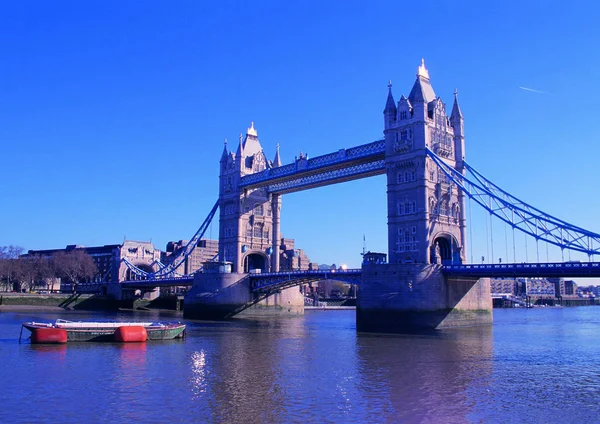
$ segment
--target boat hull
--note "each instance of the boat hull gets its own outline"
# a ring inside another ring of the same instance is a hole
[[[98,327],[98,323],[93,323],[95,326],[86,327],[84,323],[78,322],[78,328],[71,328],[68,324],[44,323],[23,323],[23,327],[33,332],[37,328],[60,328],[66,330],[67,334],[67,342],[115,342],[115,330],[120,327],[113,323],[107,327]],[[148,340],[169,340],[183,337],[187,325],[179,323],[171,323],[173,324],[150,325],[144,326],[147,333]],[[125,325],[132,325],[130,323]]]

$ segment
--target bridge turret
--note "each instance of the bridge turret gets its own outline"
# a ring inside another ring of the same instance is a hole
[[[280,167],[282,164],[280,156],[279,148],[279,144],[277,144],[276,147],[276,152],[275,157],[272,163],[272,167]]]
[[[454,95],[454,102],[450,118],[450,122],[454,132],[455,156],[455,160],[457,163],[457,168],[462,171],[463,165],[463,161],[465,157],[464,130],[464,118],[458,102],[458,92],[455,88]]]
[[[265,171],[272,166],[268,161],[258,139],[257,131],[252,122],[243,139],[240,134],[240,141],[236,155],[222,165],[222,172],[220,198],[220,216],[219,253],[221,262],[232,262],[233,272],[248,272],[252,270],[260,270],[265,271],[271,268],[269,255],[274,251],[279,251],[274,248],[273,238],[279,235],[279,222],[275,218],[274,207],[278,213],[282,201],[274,196],[270,196],[265,188],[249,189],[241,188],[240,184],[245,176]],[[276,153],[276,162],[281,166],[281,161]]]
[[[397,109],[397,119],[393,126],[385,126],[387,183],[388,203],[388,246],[390,263],[421,263],[428,264],[440,261],[444,263],[460,263],[464,258],[465,247],[464,230],[464,200],[456,187],[452,186],[427,156],[425,148],[429,148],[455,168],[455,154],[463,155],[464,144],[455,149],[454,133],[448,118],[445,105],[441,98],[437,97],[430,82],[429,73],[422,61],[409,96],[400,98]],[[458,136],[462,137],[460,130]]]
[[[388,129],[395,125],[397,118],[397,108],[393,97],[392,90],[392,84],[391,79],[388,84],[388,90],[389,88],[386,104],[384,111],[384,125],[385,129]]]
[[[413,108],[413,117],[418,121],[425,121],[428,116],[428,103],[436,99],[435,93],[430,83],[429,73],[424,64],[424,59],[422,59],[422,64],[418,67],[417,78],[410,92],[408,99]]]
[[[229,155],[227,147],[227,139],[225,139],[224,142],[224,146],[220,162],[221,164],[221,168],[223,168],[223,164],[225,164]]]

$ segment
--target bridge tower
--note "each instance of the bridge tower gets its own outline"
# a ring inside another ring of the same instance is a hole
[[[252,123],[245,136],[241,135],[236,153],[229,151],[226,143],[220,160],[219,191],[219,262],[231,262],[233,269],[222,272],[209,269],[195,275],[193,287],[186,293],[184,317],[196,319],[220,319],[237,314],[240,309],[251,303],[252,307],[244,310],[243,315],[295,315],[304,313],[304,297],[296,287],[284,289],[266,299],[254,304],[255,297],[251,290],[248,273],[274,271],[279,271],[280,235],[280,217],[281,199],[280,194],[268,194],[265,188],[247,189],[240,187],[242,177],[282,166],[278,148],[273,162],[267,159],[258,139],[258,134]]]
[[[492,320],[489,280],[474,278],[450,278],[443,275],[441,265],[464,263],[467,255],[465,207],[464,195],[446,176],[427,155],[428,148],[458,171],[464,174],[464,121],[455,90],[452,112],[449,117],[444,102],[437,96],[430,82],[429,73],[423,61],[418,68],[415,82],[407,98],[402,95],[396,104],[390,81],[387,100],[384,111],[385,167],[387,177],[388,237],[389,264],[362,264],[362,283],[357,303],[357,328],[361,331],[397,332],[490,324]]]
[[[274,161],[267,160],[258,138],[253,122],[243,138],[241,134],[236,154],[229,152],[225,143],[220,163],[220,178],[219,201],[220,218],[219,231],[219,261],[232,263],[233,272],[246,273],[256,270],[266,271],[279,269],[279,215],[281,200],[279,195],[268,195],[264,188],[249,190],[239,188],[240,179],[244,176],[281,165],[278,148]]]
[[[457,170],[463,171],[464,148],[463,119],[456,94],[451,116],[446,114],[446,106],[441,98],[437,97],[430,82],[429,73],[423,61],[418,68],[417,78],[407,99],[403,94],[396,105],[390,84],[384,115],[384,133],[386,144],[386,163],[388,206],[388,249],[390,263],[457,264],[464,262],[466,257],[465,218],[464,196],[456,186],[451,185],[445,175],[427,156],[425,147],[430,149]]]

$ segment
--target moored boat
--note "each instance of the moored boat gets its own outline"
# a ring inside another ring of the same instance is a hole
[[[21,325],[32,333],[32,343],[53,343],[97,341],[141,342],[147,340],[166,340],[184,337],[186,325],[180,322],[172,323],[137,322],[106,322],[72,321],[59,319],[54,322],[47,323],[33,322],[26,322]]]

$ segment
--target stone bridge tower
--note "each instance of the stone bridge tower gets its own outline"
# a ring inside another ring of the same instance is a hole
[[[384,112],[384,132],[386,144],[386,162],[388,205],[388,242],[389,262],[397,264],[419,263],[424,264],[456,264],[464,262],[466,257],[466,246],[465,231],[466,225],[463,193],[456,186],[451,185],[447,177],[427,155],[425,148],[429,148],[455,169],[463,172],[464,147],[463,118],[455,92],[454,104],[449,118],[445,104],[435,93],[431,85],[428,71],[423,62],[418,68],[416,80],[408,97],[402,95],[397,104],[394,100],[390,82],[387,101]]]
[[[232,272],[245,273],[255,270],[267,271],[278,269],[279,249],[279,213],[282,199],[277,195],[269,196],[264,188],[248,190],[238,188],[243,176],[281,165],[278,149],[273,162],[267,160],[259,141],[253,122],[244,137],[240,136],[240,141],[236,153],[230,152],[225,144],[220,163],[220,178],[219,201],[220,216],[219,225],[219,261],[232,263]]]
[[[452,112],[448,118],[445,103],[435,94],[427,71],[423,62],[418,69],[416,80],[408,97],[401,96],[397,104],[394,100],[390,86],[384,113],[385,159],[388,199],[388,242],[389,264],[362,264],[362,282],[357,303],[357,328],[362,331],[404,332],[489,324],[493,321],[489,279],[450,277],[444,275],[442,265],[466,262],[466,225],[463,193],[455,186],[428,156],[426,149],[430,149],[451,167],[464,174],[464,140],[463,117],[455,94]]]

